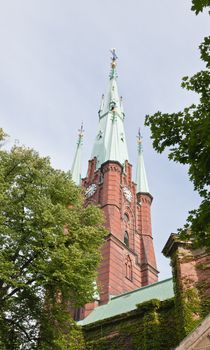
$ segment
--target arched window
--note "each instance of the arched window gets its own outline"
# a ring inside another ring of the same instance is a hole
[[[128,255],[125,262],[125,271],[126,269],[125,273],[126,272],[125,274],[126,278],[132,281],[132,262],[129,255]]]
[[[124,242],[127,247],[129,247],[129,236],[127,231],[125,231],[124,238]]]
[[[123,218],[125,222],[128,222],[129,221],[129,217],[127,213],[124,213],[124,217]]]
[[[79,321],[80,320],[81,308],[79,307],[77,308],[75,308],[74,311],[74,319],[75,321]]]

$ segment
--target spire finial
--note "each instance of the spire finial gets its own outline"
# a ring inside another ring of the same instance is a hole
[[[113,64],[116,65],[116,61],[118,58],[116,54],[116,49],[114,48],[113,47],[110,51],[112,55],[111,59],[112,61],[112,66]]]
[[[142,136],[140,126],[138,130],[137,138],[138,152],[141,153],[142,151],[142,141],[143,137]]]
[[[110,79],[111,79],[115,77],[116,78],[117,77],[116,72],[116,62],[118,58],[118,56],[116,54],[116,49],[114,48],[113,47],[110,51],[112,55],[111,60],[111,66]]]
[[[84,134],[84,130],[83,123],[82,121],[80,129],[78,129],[79,135],[78,133],[79,139],[78,140],[78,144],[81,144],[82,142],[82,141]]]
[[[81,154],[83,142],[84,130],[83,126],[83,122],[82,121],[80,129],[78,129],[78,139],[77,144],[76,151],[74,159],[71,170],[72,180],[79,186],[81,182],[81,160],[82,154]]]
[[[149,189],[147,179],[146,172],[144,164],[143,152],[142,143],[142,137],[141,130],[139,127],[137,136],[138,154],[137,164],[136,175],[137,193],[141,192],[145,193],[149,193]]]
[[[111,69],[110,71],[108,88],[106,94],[102,98],[102,99],[98,114],[99,114],[99,125],[92,152],[91,159],[96,157],[97,161],[96,166],[98,170],[102,164],[107,161],[117,161],[123,166],[126,160],[128,160],[128,153],[126,140],[125,136],[124,125],[124,119],[123,104],[121,100],[118,92],[116,68],[117,55],[115,49],[112,49],[108,52],[111,52],[110,56],[111,60]]]

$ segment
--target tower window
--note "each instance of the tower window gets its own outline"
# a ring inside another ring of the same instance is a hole
[[[104,133],[100,130],[97,136],[98,140],[100,140],[102,138],[103,134]]]
[[[80,320],[81,308],[77,307],[79,308],[75,308],[74,313],[74,319],[75,321],[79,321]]]
[[[104,180],[104,177],[102,173],[100,173],[99,180],[99,184],[102,184]]]
[[[125,277],[132,281],[132,262],[129,255],[128,255],[126,259],[125,266],[125,271],[126,269],[125,273]]]
[[[109,107],[111,112],[112,111],[113,111],[116,106],[116,103],[113,101],[111,101]]]
[[[125,231],[124,238],[124,242],[127,247],[129,247],[129,236],[127,231]]]
[[[123,218],[125,222],[128,222],[129,221],[129,217],[127,213],[125,213]]]

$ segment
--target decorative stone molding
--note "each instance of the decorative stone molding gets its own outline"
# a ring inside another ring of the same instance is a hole
[[[174,349],[177,350],[209,350],[210,348],[210,315],[209,315],[198,325],[196,329],[189,334],[180,344],[179,346]]]

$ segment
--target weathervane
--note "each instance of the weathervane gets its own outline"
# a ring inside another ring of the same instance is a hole
[[[112,55],[111,59],[112,59],[113,62],[115,62],[118,58],[116,54],[116,49],[114,48],[110,50],[110,51]]]
[[[118,58],[116,54],[116,52],[115,48],[111,49],[110,51],[112,55],[111,60],[111,69],[110,78],[111,80],[114,76],[115,78],[117,77],[115,67],[116,69],[116,61]]]

